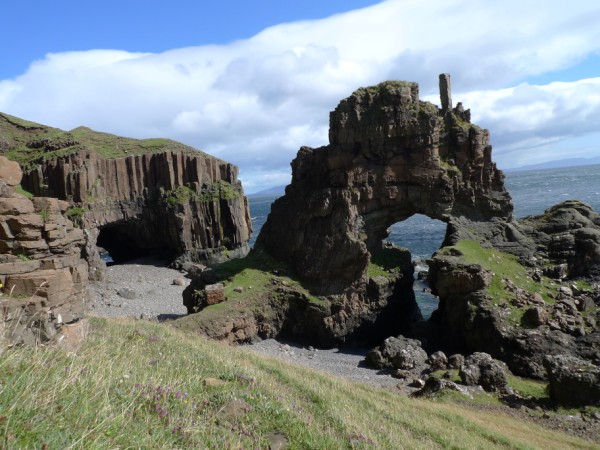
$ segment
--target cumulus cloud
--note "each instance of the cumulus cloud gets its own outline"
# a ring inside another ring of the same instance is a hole
[[[422,95],[436,99],[438,73],[451,72],[455,97],[473,110],[474,119],[492,130],[496,159],[502,161],[535,162],[567,150],[564,145],[552,147],[554,143],[576,138],[581,151],[600,151],[582,144],[581,138],[598,130],[598,79],[538,86],[522,83],[528,77],[567,68],[600,51],[600,8],[591,2],[547,1],[541,9],[537,3],[512,0],[491,3],[483,0],[432,0],[425,9],[421,1],[387,0],[377,5],[315,21],[304,21],[271,27],[250,38],[227,45],[180,48],[158,54],[105,50],[51,54],[33,63],[25,73],[14,79],[0,81],[0,110],[32,120],[67,129],[83,125],[104,131],[135,137],[165,136],[176,139],[240,165],[242,177],[249,191],[275,184],[285,184],[289,178],[289,163],[301,145],[319,146],[327,144],[328,112],[358,87],[390,79],[402,79],[420,82]]]

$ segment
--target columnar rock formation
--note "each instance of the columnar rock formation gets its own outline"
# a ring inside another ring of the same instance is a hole
[[[204,155],[170,152],[130,156],[114,159],[103,158],[94,152],[81,151],[67,156],[41,164],[25,175],[23,184],[33,192],[56,196],[81,207],[81,222],[91,235],[91,241],[105,247],[116,261],[148,252],[158,252],[185,260],[206,260],[224,251],[245,254],[251,229],[248,205],[237,177],[237,166]],[[93,245],[88,248],[93,252]]]
[[[0,113],[0,135],[5,143],[3,150],[8,157],[20,162],[24,169],[23,186],[36,195],[54,197],[68,201],[71,206],[69,216],[82,228],[86,230],[86,257],[93,265],[92,269],[101,268],[95,244],[106,248],[116,262],[149,253],[160,253],[166,257],[179,260],[218,261],[220,257],[233,257],[247,253],[251,228],[248,204],[237,176],[237,167],[192,148],[166,139],[135,140],[98,132],[82,127],[67,132],[26,121]]]
[[[0,283],[4,285],[0,292],[0,335],[8,339],[11,344],[44,342],[58,337],[68,324],[76,322],[82,317],[88,276],[88,265],[82,257],[82,251],[85,239],[82,229],[75,228],[73,224],[64,214],[69,207],[68,202],[52,198],[38,197],[28,198],[14,191],[21,180],[21,171],[18,164],[0,156]]]
[[[330,116],[330,145],[316,149],[303,147],[292,164],[292,182],[286,189],[286,195],[273,204],[271,213],[256,243],[279,259],[290,263],[301,278],[314,283],[318,291],[325,294],[338,294],[348,287],[365,281],[366,270],[371,257],[380,250],[389,226],[418,213],[446,222],[465,217],[473,221],[505,220],[511,217],[513,208],[510,197],[503,185],[503,175],[492,162],[488,131],[469,123],[462,108],[444,111],[430,103],[419,100],[418,84],[406,82],[386,82],[373,87],[358,90],[340,103]],[[451,94],[445,92],[446,101]]]

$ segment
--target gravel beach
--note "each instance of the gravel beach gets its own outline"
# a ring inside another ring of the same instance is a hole
[[[91,283],[90,288],[94,298],[88,306],[88,312],[92,315],[108,317],[127,317],[153,319],[161,321],[176,318],[186,314],[187,310],[183,304],[182,293],[190,280],[184,277],[182,272],[166,267],[166,262],[152,258],[140,258],[124,264],[114,265],[107,267],[104,281]],[[174,284],[174,280],[179,280],[183,285]]]
[[[125,264],[114,265],[107,267],[105,281],[90,283],[94,299],[87,307],[90,315],[106,317],[126,317],[152,319],[162,321],[174,319],[186,314],[186,310],[182,302],[182,292],[190,281],[182,272],[166,267],[166,262],[150,258],[141,258]],[[358,382],[381,387],[393,387],[399,383],[387,373],[365,367],[362,362],[368,349],[352,349],[348,350],[307,348],[288,342],[280,342],[274,339],[267,339],[251,345],[245,345],[241,347],[266,355],[283,359],[291,363],[309,367],[315,370],[328,373]],[[184,285],[174,284],[174,280],[184,281]]]

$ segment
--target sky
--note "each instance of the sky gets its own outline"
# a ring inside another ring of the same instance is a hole
[[[600,157],[600,3],[595,0],[505,0],[497,3],[484,0],[390,0],[219,1],[175,0],[156,2],[133,0],[90,2],[66,0],[6,1],[0,2],[3,37],[0,43],[0,111],[26,119],[67,130],[83,125],[97,130],[135,138],[166,137],[183,142],[239,166],[246,193],[290,182],[290,163],[302,145],[317,147],[328,144],[329,111],[358,88],[391,79],[419,82],[421,98],[439,105],[438,73],[451,73],[453,101],[471,109],[473,122],[490,130],[494,161],[505,170],[552,160]]]

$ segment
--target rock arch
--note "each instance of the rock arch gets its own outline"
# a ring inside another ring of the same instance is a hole
[[[446,241],[450,240],[464,221],[473,222],[508,221],[512,216],[513,204],[503,182],[504,177],[491,158],[492,149],[488,131],[470,123],[470,110],[464,110],[460,102],[452,109],[449,74],[439,76],[443,108],[420,100],[417,82],[389,81],[372,87],[359,89],[342,101],[330,115],[329,145],[317,149],[302,147],[292,165],[292,182],[286,189],[286,194],[273,204],[271,212],[256,243],[277,258],[289,263],[301,278],[313,284],[315,292],[325,295],[363,291],[368,278],[367,268],[372,257],[378,251],[390,225],[418,213],[449,223]]]

